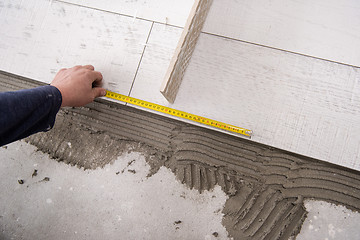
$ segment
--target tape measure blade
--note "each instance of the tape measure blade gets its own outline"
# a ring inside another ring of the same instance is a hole
[[[207,126],[211,128],[219,129],[228,133],[230,132],[232,133],[239,134],[244,136],[251,137],[252,135],[252,131],[248,129],[243,128],[221,122],[189,113],[179,110],[146,101],[124,95],[107,90],[105,97],[123,102],[128,103],[132,105],[147,109],[155,112],[159,112],[164,114],[167,116],[173,116],[177,118],[184,119],[193,123],[197,123],[203,126]]]

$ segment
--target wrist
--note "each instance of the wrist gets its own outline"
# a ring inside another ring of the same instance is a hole
[[[65,97],[64,99],[64,94],[62,90],[60,89],[62,88],[60,88],[55,85],[50,84],[50,86],[54,87],[59,93],[60,100],[61,102],[61,106],[59,107],[63,107],[67,106],[65,104],[66,102],[64,101]]]

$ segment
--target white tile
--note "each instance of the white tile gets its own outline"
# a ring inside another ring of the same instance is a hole
[[[14,1],[0,0],[0,69],[49,83],[59,69],[77,64],[92,64],[103,73],[107,88],[119,93],[128,94],[139,65],[131,96],[253,130],[254,134],[252,140],[290,151],[360,170],[360,95],[360,69],[352,67],[259,46],[202,34],[184,78],[175,103],[170,105],[158,91],[182,30],[181,28],[155,23],[147,21],[55,1],[41,0]],[[327,48],[337,50],[331,42],[319,42],[324,53]],[[296,46],[303,44],[313,45],[308,38],[302,38]],[[344,50],[344,56],[349,57],[356,55],[356,45],[350,53]],[[273,19],[296,24],[285,16]],[[230,29],[233,21],[223,23],[224,30]],[[140,64],[139,63],[151,28],[151,34]],[[228,9],[223,18],[232,16],[232,9]],[[257,14],[258,8],[244,8]],[[247,24],[238,21],[239,29]],[[357,38],[357,33],[344,35]],[[270,40],[274,33],[270,31],[268,35]],[[351,44],[346,41],[344,45],[350,48]],[[282,33],[282,37],[289,36]],[[338,8],[342,9],[343,3]],[[219,18],[220,23],[224,20]]]
[[[66,0],[62,2],[65,2],[79,4],[85,6],[95,8],[127,15],[134,17],[141,18],[152,21],[169,24],[177,26],[184,27],[186,21],[189,15],[191,8],[194,3],[194,0],[139,0],[135,1],[121,0],[104,0],[100,1],[96,0]]]
[[[0,2],[0,58],[0,69],[48,83],[52,80],[58,70],[64,67],[70,67],[77,65],[93,64],[95,68],[103,73],[106,87],[123,94],[128,94],[136,72],[151,26],[151,22],[140,20],[135,20],[131,18],[54,1],[41,0],[13,1],[8,0]]]
[[[345,0],[341,1],[335,0],[304,0],[300,1],[294,0],[260,0],[256,1],[246,0],[214,0],[204,27],[203,31],[251,42],[300,53],[352,65],[360,66],[360,1],[356,0]]]
[[[139,98],[238,126],[251,129],[255,132],[252,140],[297,153],[309,156],[356,169],[360,169],[360,125],[360,96],[356,93],[360,92],[360,70],[356,68],[276,50],[202,34],[186,73],[175,103],[171,106],[162,98],[157,86],[161,81],[155,77],[146,79],[147,74],[140,78],[136,79],[133,91],[135,97]],[[149,72],[151,67],[146,67]]]
[[[150,100],[163,105],[168,105],[168,102],[159,91],[162,82],[164,78],[171,59],[173,55],[183,29],[175,27],[159,24],[154,24],[144,53],[134,85],[131,92],[131,97],[140,98],[143,100]]]

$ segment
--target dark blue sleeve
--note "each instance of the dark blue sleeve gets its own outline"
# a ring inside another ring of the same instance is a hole
[[[26,137],[37,132],[50,130],[53,126],[55,122],[56,115],[60,108],[62,103],[62,97],[60,92],[56,87],[47,85],[31,89],[15,91],[13,92],[0,92],[0,146],[4,145],[9,143]]]

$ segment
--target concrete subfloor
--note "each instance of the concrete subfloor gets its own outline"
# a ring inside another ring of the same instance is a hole
[[[0,191],[0,239],[203,239],[287,239],[291,238],[304,239],[359,239],[358,225],[359,215],[356,211],[360,211],[360,173],[355,171],[235,137],[194,126],[129,107],[98,100],[83,108],[63,108],[58,114],[54,128],[47,133],[39,133],[25,140],[31,144],[19,142],[0,148]],[[39,86],[38,82],[3,72],[0,76],[0,90],[5,91]]]
[[[147,178],[150,168],[141,152],[129,152],[119,156],[117,160],[101,169],[91,170],[85,170],[50,159],[48,155],[38,151],[36,147],[23,142],[18,142],[1,149],[0,156],[1,165],[0,170],[1,179],[0,184],[2,193],[0,198],[1,226],[0,239],[216,239],[227,239],[227,230],[221,225],[223,207],[227,197],[220,187],[216,187],[211,191],[206,191],[200,194],[195,190],[190,190],[175,179],[175,175],[168,169],[163,167],[154,175]],[[25,182],[22,184],[17,183],[21,178]],[[36,168],[38,176],[32,176]],[[50,181],[43,181],[47,176]]]
[[[99,101],[85,108],[60,111],[56,127],[47,135],[35,136],[29,140],[34,146],[21,141],[0,149],[0,239],[232,239],[285,239],[289,238],[306,239],[359,239],[359,214],[350,210],[360,210],[360,173],[262,145],[236,139],[167,119]],[[293,89],[305,91],[306,101],[285,110],[282,116],[273,114],[269,117],[262,117],[258,114],[278,107],[265,108],[261,111],[251,111],[246,121],[252,124],[258,119],[257,135],[269,140],[260,142],[319,158],[325,161],[339,163],[356,169],[358,148],[355,121],[340,122],[341,128],[349,132],[336,139],[340,144],[335,144],[326,133],[339,133],[330,125],[344,119],[337,110],[339,103],[338,97],[345,94],[318,95],[319,90],[327,89],[328,80],[349,78],[346,83],[356,81],[356,67],[346,66],[253,45],[242,41],[258,42],[242,37],[240,42],[202,34],[194,61],[191,77],[209,82],[209,78],[220,79],[229,73],[228,67],[220,71],[211,65],[233,66],[234,59],[224,63],[227,53],[214,62],[203,61],[220,56],[208,57],[207,46],[223,46],[231,52],[235,49],[241,55],[236,62],[247,61],[241,66],[247,66],[249,59],[242,54],[244,49],[255,63],[250,68],[250,74],[246,71],[238,71],[255,84],[259,77],[257,66],[262,65],[267,76],[274,79],[274,84],[283,79],[290,86],[281,93],[293,97]],[[58,68],[90,59],[84,52],[83,46],[94,46],[100,38],[91,30],[81,31],[80,37],[89,36],[84,44],[82,39],[75,38],[70,41],[76,43],[71,51],[80,52],[81,58],[75,63],[74,54],[61,54],[42,50],[52,45],[62,48],[64,41],[49,45],[61,31],[47,31],[53,29],[63,29],[67,18],[34,10],[30,16],[48,16],[40,32],[47,41],[30,43],[32,39],[28,29],[14,27],[30,25],[25,16],[11,18],[9,31],[3,31],[5,44],[15,44],[5,56],[2,69],[44,81],[50,81]],[[143,23],[138,25],[145,33],[141,34],[143,43],[149,31],[149,41],[147,46],[135,44],[136,53],[121,55],[118,51],[100,51],[92,63],[105,74],[106,81],[119,80],[118,76],[131,80],[118,85],[122,87],[133,85],[132,96],[144,99],[145,95],[135,96],[143,88],[150,98],[159,93],[153,94],[147,83],[152,84],[164,75],[157,70],[167,67],[168,48],[160,50],[153,46],[171,45],[169,39],[152,37],[171,29],[174,46],[181,30],[155,23]],[[0,73],[0,90],[4,91],[37,86],[34,81]],[[108,23],[122,19],[126,26],[126,17],[65,4],[68,16],[77,7],[93,13],[87,20],[102,29],[102,22],[95,22],[93,15],[106,18]],[[319,117],[319,124],[307,126],[307,133],[298,128],[305,112],[299,106],[312,108],[315,104],[306,105],[308,99],[320,99],[317,109],[305,119],[312,119],[315,115]],[[247,98],[247,106],[259,106],[258,101],[267,96],[282,109],[283,101],[274,101],[273,94],[259,95],[258,85],[252,85],[259,98]],[[308,84],[298,87],[298,83],[305,83],[315,72],[319,72],[318,82],[326,81],[325,88],[313,86],[313,92],[308,92]],[[281,121],[286,120],[277,132],[281,137],[274,137],[267,124],[264,132],[260,129],[271,120],[273,115]],[[110,52],[115,53],[114,60],[120,56],[127,60],[125,65],[116,61],[117,67],[108,70],[105,59],[112,59]],[[311,151],[299,151],[286,145],[296,146],[293,136],[300,136]],[[290,63],[271,66],[262,56],[264,52]],[[231,86],[240,79],[236,68],[230,70],[233,81],[228,81]],[[45,5],[59,10],[65,3],[44,1]],[[208,91],[202,91],[207,106],[219,108],[217,104],[209,104],[213,97],[206,98]],[[21,7],[12,8],[12,3],[6,5],[17,17]],[[338,84],[340,93],[345,85],[351,88],[348,92],[354,92],[353,84]],[[132,74],[124,75],[130,69],[138,71],[135,84]],[[234,102],[234,97],[224,90],[223,98]],[[288,81],[288,75],[282,72],[287,68],[296,81]],[[113,36],[117,44],[121,38],[116,30]],[[23,46],[36,46],[27,48],[31,54],[23,54]],[[187,101],[191,101],[190,96],[189,91],[183,91]],[[356,120],[358,116],[350,111],[347,115]],[[17,29],[21,32],[14,38],[11,33]],[[224,115],[225,123],[235,118]],[[38,1],[23,1],[22,6]],[[218,78],[208,69],[216,69]],[[109,37],[104,35],[106,45],[107,49]],[[147,146],[148,151],[134,145]],[[154,69],[153,58],[159,61]],[[354,104],[344,104],[343,110]],[[254,65],[257,74],[251,74]],[[23,33],[30,38],[18,37]],[[285,132],[290,139],[282,138]],[[311,137],[308,143],[305,132]],[[79,12],[76,17],[87,15]],[[33,35],[38,36],[36,26]],[[8,56],[16,56],[11,62]],[[46,61],[30,61],[34,58]],[[274,144],[273,138],[282,144]],[[141,84],[141,75],[146,82]],[[192,86],[188,89],[203,89]],[[327,113],[316,110],[320,107]],[[335,78],[329,77],[335,71]],[[156,160],[154,165],[150,156]]]
[[[154,174],[149,176],[150,167],[141,151],[135,150],[130,146],[113,162],[95,170],[85,170],[55,160],[28,143],[19,141],[0,148],[0,191],[0,239],[231,239],[222,223],[224,205],[228,197],[218,184],[213,190],[201,192],[189,188],[178,181],[172,171],[163,166]],[[339,206],[320,201],[306,200],[305,206],[308,213],[300,233],[296,239],[360,239],[360,232],[358,227],[360,220],[360,214]]]

